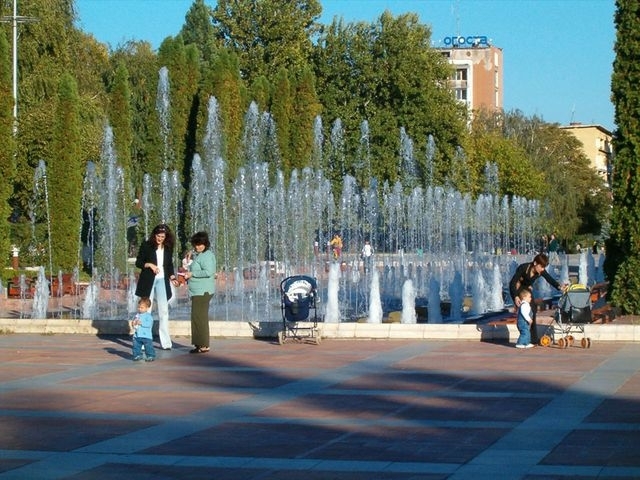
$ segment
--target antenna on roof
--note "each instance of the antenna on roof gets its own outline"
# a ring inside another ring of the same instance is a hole
[[[456,37],[460,37],[460,29],[459,4],[459,0],[453,0],[451,7],[452,15],[454,16],[455,22],[455,31]]]
[[[575,102],[572,107],[571,114],[570,124],[573,124],[575,120]]]

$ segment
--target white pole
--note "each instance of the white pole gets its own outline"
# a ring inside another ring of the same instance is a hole
[[[17,130],[18,99],[17,69],[17,27],[18,23],[17,12],[17,0],[13,0],[13,6],[12,29],[13,36],[12,39],[13,43],[12,47],[13,57],[13,70],[12,74],[13,82],[13,96],[14,104],[13,108],[14,126],[14,135]]]

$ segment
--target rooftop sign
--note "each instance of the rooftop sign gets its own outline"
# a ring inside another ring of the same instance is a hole
[[[489,44],[487,36],[479,35],[472,35],[470,36],[449,36],[444,38],[443,42],[445,46],[460,47],[476,47],[480,46],[487,47],[490,45]]]

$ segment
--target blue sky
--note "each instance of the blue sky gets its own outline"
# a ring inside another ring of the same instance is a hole
[[[518,109],[528,116],[536,114],[546,121],[565,125],[572,121],[587,124],[598,124],[614,130],[613,109],[610,99],[610,83],[614,53],[615,30],[613,19],[615,9],[614,0],[320,0],[323,7],[322,23],[330,23],[336,16],[348,21],[375,21],[385,9],[396,15],[408,12],[417,12],[422,23],[430,26],[435,47],[444,37],[454,35],[486,35],[494,45],[503,49],[504,61],[504,101],[506,110]],[[114,48],[125,40],[147,40],[156,49],[163,39],[179,33],[192,0],[76,0],[78,27]],[[216,0],[206,0],[212,6]]]

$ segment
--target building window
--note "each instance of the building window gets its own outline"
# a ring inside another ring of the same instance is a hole
[[[467,81],[468,77],[468,72],[466,68],[458,68],[457,70],[456,68],[455,79],[457,81]]]
[[[457,100],[462,101],[467,101],[467,89],[455,89],[455,95]]]

